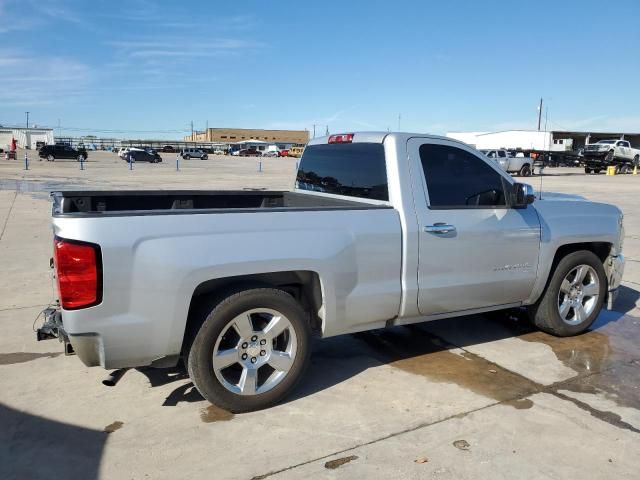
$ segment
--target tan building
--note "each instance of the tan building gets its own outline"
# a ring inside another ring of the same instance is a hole
[[[202,132],[194,132],[194,135],[188,135],[184,137],[184,141],[231,143],[252,139],[274,143],[282,143],[305,144],[309,141],[309,130],[274,130],[252,129],[214,128],[210,128]]]

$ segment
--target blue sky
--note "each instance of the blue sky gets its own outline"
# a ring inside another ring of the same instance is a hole
[[[401,130],[438,133],[456,130],[486,130],[536,127],[538,101],[542,95],[548,108],[549,128],[560,129],[640,131],[640,1],[588,1],[356,1],[185,1],[135,0],[128,1],[0,0],[0,124],[23,124],[28,110],[32,124],[62,126],[68,134],[94,133],[101,136],[179,138],[188,132],[192,119],[197,130],[210,127],[289,128],[338,131],[398,129],[398,114]]]

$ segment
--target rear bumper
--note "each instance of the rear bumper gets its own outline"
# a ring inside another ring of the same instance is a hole
[[[99,335],[95,333],[70,334],[65,330],[62,318],[62,311],[58,308],[47,308],[42,313],[44,318],[43,325],[36,332],[36,337],[38,341],[57,338],[60,342],[64,344],[64,351],[66,355],[71,355],[76,354],[87,367],[104,365],[104,351],[102,341]]]
[[[77,356],[78,356],[85,366],[89,367],[102,365],[104,368],[104,351],[101,337],[95,333],[87,333],[85,334],[69,335],[69,340]]]
[[[614,304],[617,297],[619,287],[620,287],[624,271],[625,263],[624,256],[622,254],[615,256],[610,256],[605,263],[605,270],[607,275],[608,283],[607,309],[611,310],[614,308]]]

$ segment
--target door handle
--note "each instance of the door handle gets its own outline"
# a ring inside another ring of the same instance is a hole
[[[444,223],[436,223],[433,225],[429,225],[424,227],[424,232],[428,233],[443,234],[455,233],[456,231],[455,226]]]

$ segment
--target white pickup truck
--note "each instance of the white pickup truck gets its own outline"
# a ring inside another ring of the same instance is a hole
[[[615,166],[618,173],[629,173],[633,167],[640,166],[640,150],[631,147],[630,141],[622,140],[611,139],[607,140],[601,140],[593,144],[586,144],[583,152],[585,167],[585,173],[598,173],[603,170],[608,166]]]
[[[501,168],[507,172],[517,174],[525,177],[532,176],[533,160],[529,157],[521,156],[523,157],[514,157],[511,153],[504,149],[490,150],[483,150],[480,151],[485,154],[487,157],[497,161]]]
[[[49,310],[37,338],[59,337],[88,366],[112,368],[149,366],[168,367],[183,359],[196,388],[208,400],[235,413],[273,406],[293,389],[309,362],[311,336],[323,337],[510,308],[526,308],[535,326],[560,337],[581,333],[591,325],[605,303],[612,303],[624,270],[622,213],[614,206],[575,199],[535,200],[532,187],[517,183],[493,161],[460,141],[422,134],[371,132],[334,135],[312,140],[302,155],[294,191],[53,191],[54,263],[60,297],[60,310]]]

